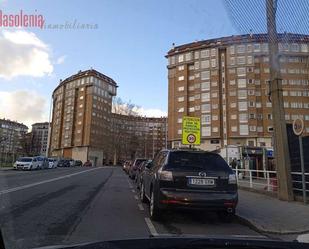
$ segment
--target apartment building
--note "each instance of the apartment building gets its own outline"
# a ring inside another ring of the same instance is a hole
[[[53,100],[53,106],[50,143],[50,155],[54,156],[74,158],[82,161],[91,160],[94,165],[102,165],[110,143],[109,128],[110,127],[112,99],[116,94],[117,84],[113,79],[93,69],[81,71],[61,81],[53,92],[52,96]]]
[[[13,162],[16,158],[17,156],[25,154],[24,153],[24,147],[23,140],[25,137],[28,130],[27,126],[21,123],[7,119],[0,119],[0,162]]]
[[[174,148],[181,146],[182,122],[182,116],[193,116],[201,118],[201,148],[208,150],[216,150],[230,145],[271,148],[273,144],[272,137],[273,132],[272,113],[272,104],[269,95],[269,85],[270,73],[267,34],[252,34],[226,37],[215,39],[199,41],[174,47],[167,53],[168,65],[168,138]],[[309,36],[293,34],[279,34],[280,67],[286,122],[291,124],[295,118],[303,118],[305,125],[304,137],[309,134],[309,76],[308,72],[309,60]]]
[[[49,127],[49,123],[47,122],[40,122],[42,123],[38,123],[32,124],[32,129],[31,133],[32,145],[31,151],[33,155],[39,155],[46,156],[47,152],[48,138]]]
[[[165,117],[156,118],[150,117],[144,117],[132,115],[127,115],[112,113],[111,134],[113,142],[113,146],[112,148],[115,162],[125,160],[131,160],[137,157],[148,158],[150,159],[154,157],[155,154],[166,147],[167,139],[167,118]]]

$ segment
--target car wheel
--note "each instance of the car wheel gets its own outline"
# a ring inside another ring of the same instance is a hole
[[[160,219],[160,211],[157,205],[157,203],[154,195],[154,191],[151,191],[150,204],[149,206],[150,210],[150,218],[155,221],[161,220]]]
[[[220,211],[218,212],[219,218],[223,220],[225,222],[232,222],[235,217],[235,208],[232,212],[224,211]]]
[[[141,202],[145,203],[147,199],[146,198],[144,185],[145,184],[141,183],[140,192],[140,196]]]

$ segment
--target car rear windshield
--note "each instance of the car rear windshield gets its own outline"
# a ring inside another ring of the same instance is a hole
[[[168,169],[187,169],[198,168],[206,170],[229,170],[229,167],[222,157],[218,155],[209,153],[191,152],[187,152],[183,151],[181,152],[176,152],[170,153],[168,164],[166,167]]]
[[[31,162],[32,160],[32,158],[27,158],[23,157],[25,158],[19,158],[18,161],[21,162]]]

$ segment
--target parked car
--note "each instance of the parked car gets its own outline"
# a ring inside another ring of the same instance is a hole
[[[22,170],[30,170],[37,169],[39,168],[39,164],[38,160],[34,157],[21,157],[16,160],[17,161],[13,164],[13,168],[17,170],[21,169]]]
[[[58,167],[70,167],[70,163],[69,160],[65,159],[60,159],[58,163]]]
[[[81,167],[83,165],[82,161],[78,160],[76,160],[75,159],[74,166],[78,166]]]
[[[123,170],[128,174],[131,164],[131,161],[125,161],[123,165]]]
[[[232,170],[221,156],[215,153],[201,151],[187,150],[162,150],[155,158],[152,163],[147,166],[144,172],[143,179],[141,184],[140,197],[143,202],[149,200],[150,217],[153,219],[159,219],[164,210],[168,208],[184,208],[209,209],[214,210],[226,218],[232,218],[235,211],[238,199],[236,176]]]
[[[71,167],[75,166],[75,160],[73,159],[68,159],[70,164],[70,168]]]
[[[49,168],[49,163],[48,158],[47,158],[43,156],[37,156],[35,157],[39,163],[38,169],[44,169]]]
[[[146,160],[148,161],[143,161],[138,167],[136,174],[135,181],[138,189],[140,189],[141,184],[143,177],[146,166],[148,168],[150,167],[147,165],[151,164],[152,160]]]
[[[131,166],[130,165],[129,172],[129,176],[131,179],[135,179],[136,175],[136,173],[140,164],[144,161],[145,161],[149,160],[145,158],[136,158]]]
[[[59,160],[56,158],[48,158],[49,165],[48,168],[52,169],[53,168],[57,168]]]
[[[89,160],[87,160],[84,164],[83,166],[88,167],[92,167],[92,162]]]

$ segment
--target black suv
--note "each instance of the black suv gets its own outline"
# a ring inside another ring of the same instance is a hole
[[[233,215],[238,201],[238,197],[236,176],[232,170],[221,156],[215,153],[192,150],[164,150],[158,153],[152,163],[148,164],[144,172],[140,193],[141,200],[144,202],[148,199],[150,202],[150,217],[155,220],[160,218],[161,211],[167,208],[191,208],[215,210],[225,217],[230,219]]]

